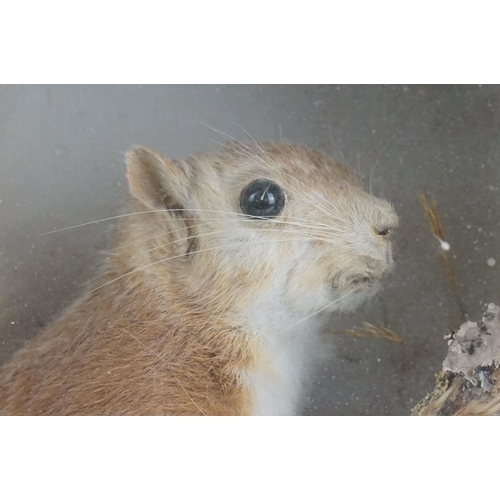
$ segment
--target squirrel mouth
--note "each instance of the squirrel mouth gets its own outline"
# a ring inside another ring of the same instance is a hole
[[[350,285],[356,286],[363,285],[367,285],[372,283],[372,278],[368,276],[358,276],[356,277],[350,281]]]
[[[346,279],[342,280],[339,282],[333,282],[332,285],[334,289],[341,290],[350,290],[362,292],[363,291],[374,291],[379,288],[380,283],[378,277],[367,275],[356,275]]]
[[[364,275],[362,276],[357,276],[352,279],[348,282],[348,287],[357,293],[372,293],[377,292],[380,288],[380,281],[377,277]]]

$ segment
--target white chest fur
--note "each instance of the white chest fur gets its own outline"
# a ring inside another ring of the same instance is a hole
[[[245,378],[251,393],[253,415],[295,415],[298,410],[305,380],[311,364],[311,355],[318,340],[317,329],[303,328],[286,335],[272,338],[266,336],[262,343],[262,361],[256,369],[245,374]]]
[[[311,313],[315,307],[299,311],[289,305],[284,292],[288,285],[288,275],[285,269],[275,277],[275,289],[261,295],[260,299],[248,305],[245,324],[247,331],[252,331],[259,338],[260,350],[256,368],[245,372],[242,378],[251,395],[251,414],[256,415],[294,415],[298,412],[303,389],[313,360],[313,356],[320,341],[320,334],[328,316]]]

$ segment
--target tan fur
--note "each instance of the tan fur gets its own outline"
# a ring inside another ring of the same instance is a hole
[[[232,143],[220,153],[205,153],[177,163],[142,147],[128,154],[128,172],[132,196],[131,216],[122,218],[109,267],[89,292],[17,355],[0,373],[0,413],[19,415],[181,415],[196,414],[219,415],[251,415],[254,395],[247,375],[257,370],[272,374],[274,369],[266,347],[272,333],[264,332],[253,309],[277,302],[284,311],[295,311],[304,318],[332,300],[330,284],[334,282],[340,309],[356,305],[364,294],[364,285],[353,284],[354,277],[369,275],[375,283],[392,265],[389,241],[375,234],[373,227],[393,228],[398,220],[389,204],[367,195],[349,169],[318,153],[296,146],[269,144],[244,146]],[[240,192],[250,181],[268,177],[283,186],[287,200],[280,221],[251,221],[238,216]],[[315,222],[314,241],[310,240],[311,231],[300,220]],[[339,295],[351,290],[349,302]],[[273,288],[278,281],[287,284],[279,290]]]

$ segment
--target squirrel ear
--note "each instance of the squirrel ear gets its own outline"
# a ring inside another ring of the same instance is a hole
[[[188,188],[188,180],[185,172],[180,165],[165,158],[159,153],[146,147],[139,146],[126,154],[127,169],[130,191],[133,196],[151,209],[161,209],[177,205],[182,205],[182,201],[186,196]]]

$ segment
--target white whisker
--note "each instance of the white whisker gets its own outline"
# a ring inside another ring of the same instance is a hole
[[[311,196],[307,196],[304,194],[309,188],[297,178],[292,176],[286,172],[281,171],[280,175],[287,176],[292,182],[292,189],[294,189],[294,192],[305,199],[309,203],[313,206],[317,208],[324,213],[329,217],[344,223],[348,224],[348,221],[339,217],[324,207],[322,208]],[[224,147],[253,161],[261,159],[260,157],[256,156],[250,156],[245,154],[241,151],[235,149],[228,146],[222,145]],[[293,188],[293,183],[297,183],[301,184],[304,188],[304,192],[299,191]],[[337,231],[339,230],[330,226],[326,226]],[[272,167],[275,167],[275,165],[268,165]],[[334,208],[332,204],[332,208]]]
[[[204,249],[198,250],[190,253],[189,256],[196,254],[209,251],[241,246],[259,243],[272,243],[288,241],[316,241],[320,239],[316,238],[290,238],[292,239],[276,240],[271,240],[255,242],[256,241],[225,245]],[[178,255],[164,259],[142,266],[124,274],[90,291],[92,293],[98,290],[130,275],[155,265],[172,260],[177,258],[186,257],[183,253],[182,255]]]
[[[204,209],[191,209],[177,208],[175,209],[162,209],[143,211],[118,215],[88,222],[43,233],[37,236],[43,236],[55,233],[78,228],[107,221],[119,219],[132,216],[156,213],[190,212],[213,213],[227,215],[234,215],[241,218],[241,220],[250,222],[261,221],[267,221],[275,223],[288,224],[293,224],[293,222],[276,219],[269,219],[265,217],[256,216],[235,212],[224,211]],[[192,220],[192,216],[191,218],[179,218],[175,220]],[[295,220],[292,216],[291,221]],[[214,219],[205,219],[209,221]],[[296,219],[300,221],[305,219]]]
[[[290,329],[303,322],[319,313],[325,309],[331,306],[337,302],[343,299],[352,293],[355,290],[351,290],[351,291],[346,293],[339,298],[328,304],[314,313],[308,316],[288,327],[278,332],[278,334],[280,334]]]
[[[159,245],[147,250],[138,252],[128,259],[120,263],[88,281],[88,283],[96,280],[134,260],[137,255],[141,253],[148,254],[160,248],[166,248],[172,245],[197,238],[211,236],[219,234],[223,234],[227,232],[227,229],[224,229],[216,231],[187,236],[176,240]],[[332,242],[328,239],[331,235],[326,232],[322,232],[316,231],[317,232],[303,233],[310,238],[320,240],[326,242]],[[259,232],[287,233],[296,234],[298,232],[291,230],[277,229],[264,229],[260,228]],[[167,235],[180,230],[180,229],[163,234]],[[156,236],[149,239],[158,238],[162,236]],[[255,243],[254,241],[248,243],[250,244]],[[191,228],[197,226],[190,226]]]

